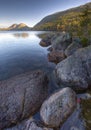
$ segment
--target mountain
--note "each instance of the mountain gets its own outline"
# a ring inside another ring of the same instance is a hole
[[[88,3],[84,5],[82,5],[78,7],[73,8],[60,12],[55,13],[51,15],[47,16],[44,18],[38,23],[33,27],[33,30],[56,30],[58,25],[60,24],[61,25],[68,24],[70,22],[71,24],[72,20],[75,21],[77,20],[77,17],[86,6],[88,6],[90,11],[91,11],[91,2],[89,3]]]
[[[3,31],[3,30],[6,31],[30,31],[32,29],[26,25],[27,24],[21,23],[19,24],[14,24],[7,28],[1,28],[0,30]]]
[[[19,24],[14,24],[7,28],[7,30],[12,31],[28,31],[32,29],[26,25],[27,24],[21,23]]]

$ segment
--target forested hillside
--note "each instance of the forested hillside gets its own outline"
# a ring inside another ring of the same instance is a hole
[[[87,4],[74,8],[61,12],[56,13],[48,16],[43,19],[37,24],[34,26],[33,30],[48,30],[46,31],[53,30],[51,31],[60,30],[66,30],[75,31],[75,29],[79,28],[81,19],[82,12],[86,9],[84,8],[88,8],[88,12],[90,12],[91,12],[91,3],[87,3]],[[89,18],[91,18],[91,14],[89,13]],[[88,26],[91,27],[91,25]]]

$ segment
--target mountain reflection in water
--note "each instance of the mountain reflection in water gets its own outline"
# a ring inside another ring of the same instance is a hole
[[[17,38],[25,38],[29,37],[29,34],[27,33],[14,33],[13,36]]]

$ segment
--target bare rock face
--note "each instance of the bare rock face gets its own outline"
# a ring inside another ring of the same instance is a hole
[[[54,129],[44,127],[44,126],[38,123],[32,119],[28,119],[30,120],[26,120],[11,128],[3,129],[6,130],[52,130]]]
[[[78,49],[82,48],[82,45],[81,44],[77,42],[74,42],[70,44],[65,51],[65,54],[67,57],[73,54],[74,54],[74,51],[75,53]]]
[[[73,55],[67,58],[61,62],[57,65],[55,70],[55,74],[57,81],[57,82],[60,86],[62,85],[71,87],[76,90],[81,90],[79,91],[85,90],[89,87],[87,86],[91,86],[91,46],[88,46],[88,47],[77,50]]]
[[[0,129],[6,128],[12,125],[12,124],[16,124],[17,122],[35,114],[37,110],[39,110],[40,107],[43,102],[47,96],[47,85],[48,81],[46,76],[43,72],[39,71],[35,71],[37,72],[30,72],[23,74],[20,75],[12,78],[8,80],[2,81],[0,81]]]
[[[51,40],[52,46],[53,49],[56,50],[64,50],[71,44],[72,40],[71,35],[70,37],[69,33],[58,33],[54,35]]]
[[[66,119],[72,114],[76,106],[76,95],[74,91],[72,89],[68,88],[65,88],[55,93],[46,100],[45,101],[42,106],[40,112],[41,117],[46,126],[53,128],[59,127],[59,126],[63,124]]]

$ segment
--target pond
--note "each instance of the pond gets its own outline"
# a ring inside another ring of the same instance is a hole
[[[46,33],[44,32],[0,32],[0,80],[3,80],[11,77],[21,73],[33,70],[42,69],[45,71],[52,71],[55,66],[55,64],[48,62],[47,56],[48,50],[47,52],[47,48],[44,48],[39,45],[40,40],[41,40],[38,36],[38,34]]]

